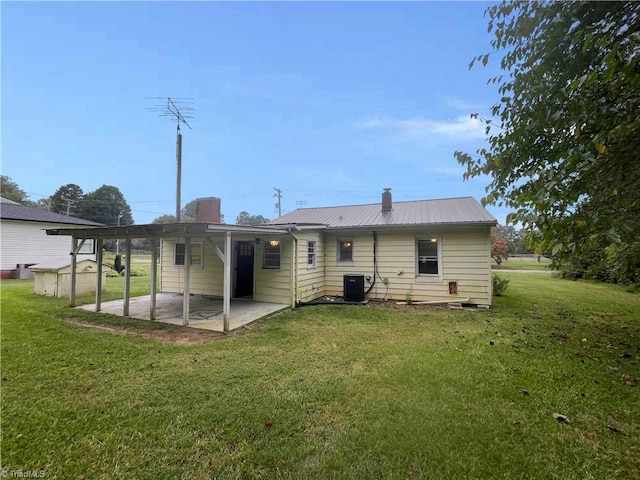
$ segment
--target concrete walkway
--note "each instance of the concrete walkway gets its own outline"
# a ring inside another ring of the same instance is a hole
[[[189,327],[223,332],[222,298],[199,295],[192,295],[190,299],[189,320]],[[289,309],[290,305],[239,299],[232,299],[230,308],[229,327],[231,331],[279,312]],[[175,293],[157,293],[156,298],[156,321],[176,325],[183,325],[183,296]],[[150,317],[150,296],[132,297],[129,303],[129,317],[149,321]],[[101,303],[101,313],[123,316],[124,300],[115,300]],[[95,304],[79,306],[76,308],[95,312]]]

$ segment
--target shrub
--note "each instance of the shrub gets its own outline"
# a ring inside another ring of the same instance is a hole
[[[106,276],[109,277],[119,277],[119,273],[115,270],[113,269],[110,269],[106,270]]]
[[[122,258],[120,254],[117,254],[115,257],[114,261],[114,265],[113,269],[119,273],[120,273],[124,270],[124,266],[122,266]]]
[[[132,267],[130,272],[130,276],[143,276],[147,275],[147,273],[145,269],[138,267]],[[124,267],[120,273],[121,277],[125,275],[125,270]]]
[[[605,263],[607,268],[608,278],[609,282],[625,285],[636,285],[640,284],[640,242],[623,244],[613,244],[605,249]]]
[[[509,279],[493,274],[492,278],[493,286],[493,294],[496,296],[501,296],[506,290],[508,286]]]

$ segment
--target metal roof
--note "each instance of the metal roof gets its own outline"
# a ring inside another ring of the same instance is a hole
[[[70,266],[72,262],[70,254],[65,257],[58,258],[37,264],[30,267],[28,267],[32,270],[52,270],[56,271]],[[89,262],[94,264],[98,264],[95,260],[89,258],[85,259],[80,259],[77,261],[77,265],[81,265],[82,263]]]
[[[456,198],[397,202],[393,202],[391,212],[382,212],[381,203],[358,205],[297,209],[269,223],[269,225],[284,225],[288,224],[305,225],[314,224],[334,229],[341,228],[358,228],[390,226],[445,225],[497,225],[497,220],[482,207],[478,201],[471,197]]]
[[[2,198],[0,209],[0,218],[10,220],[47,223],[80,225],[93,226],[102,226],[102,224],[57,213],[51,212],[37,208],[24,205],[10,201]]]
[[[222,224],[198,223],[173,223],[169,224],[150,224],[123,226],[118,227],[76,228],[46,229],[47,235],[62,235],[73,236],[77,238],[147,238],[156,237],[171,238],[187,236],[191,237],[196,236],[203,237],[224,234],[228,232],[238,235],[281,235],[288,232],[279,227],[266,225],[254,226],[245,226]]]

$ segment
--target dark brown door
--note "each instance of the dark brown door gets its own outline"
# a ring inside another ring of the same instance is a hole
[[[238,241],[235,248],[236,258],[236,274],[235,297],[247,297],[253,295],[253,289],[254,257],[254,242],[250,241]]]

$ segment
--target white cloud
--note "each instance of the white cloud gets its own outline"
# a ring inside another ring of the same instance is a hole
[[[480,105],[479,103],[467,101],[456,97],[447,97],[444,102],[446,106],[454,109],[458,111],[467,113],[468,114],[476,112],[481,112],[486,110],[487,105]]]
[[[484,139],[486,123],[469,115],[458,116],[450,120],[442,120],[423,117],[407,118],[400,118],[378,115],[358,122],[356,126],[363,129],[380,131],[404,140],[437,140]]]
[[[462,177],[465,171],[464,169],[460,168],[438,167],[439,168],[434,168],[433,171],[434,172],[438,174],[449,176],[454,176],[459,178],[463,178]]]

